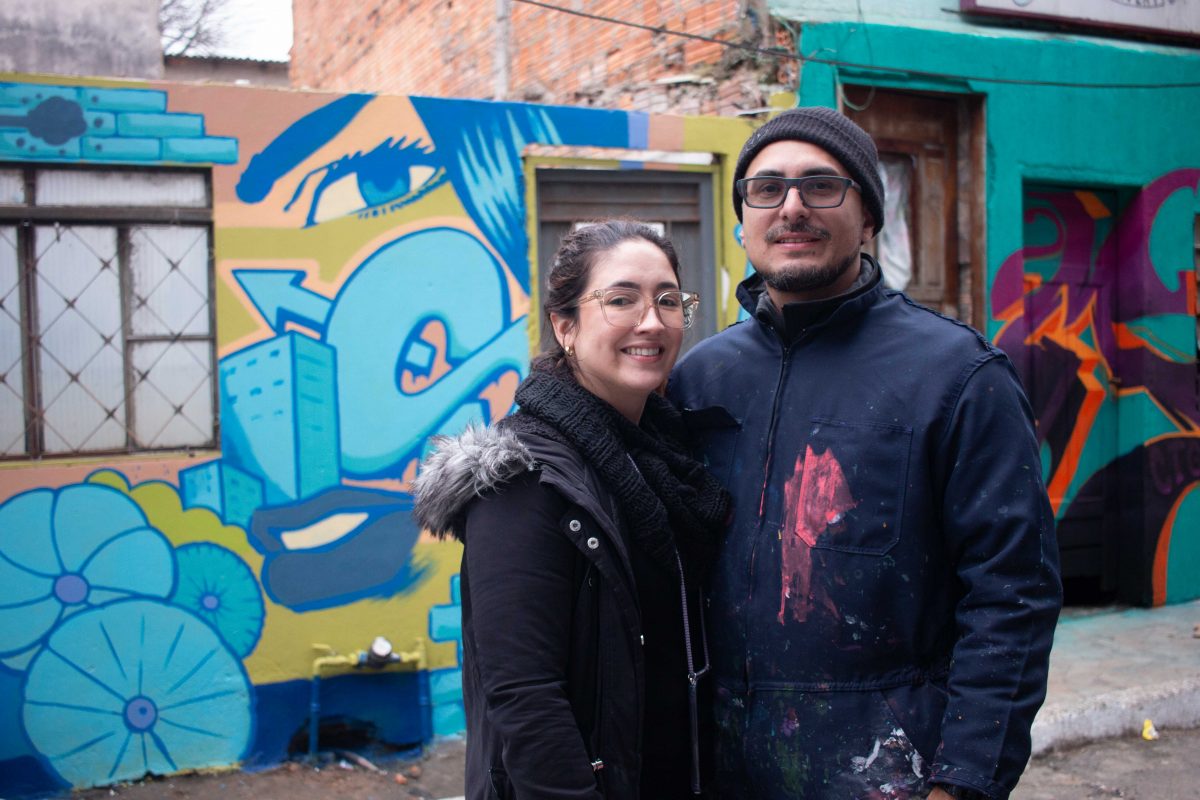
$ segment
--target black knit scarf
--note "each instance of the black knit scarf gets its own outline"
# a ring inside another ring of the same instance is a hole
[[[684,431],[681,416],[667,400],[652,392],[648,398],[640,426],[632,423],[610,405],[579,385],[567,367],[542,364],[536,364],[515,394],[521,411],[501,423],[508,430],[533,433],[570,446],[591,466],[619,506],[622,520],[641,549],[672,572],[676,569],[674,552],[677,547],[689,576],[703,577],[712,561],[729,513],[730,496],[702,465],[688,455],[682,443]]]

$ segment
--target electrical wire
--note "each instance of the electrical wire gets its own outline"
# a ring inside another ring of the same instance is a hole
[[[836,81],[836,89],[842,104],[854,111],[859,112],[865,111],[870,107],[874,100],[877,88],[875,84],[870,84],[867,98],[861,105],[857,105],[848,98],[845,85],[839,74]],[[862,36],[866,47],[868,59],[874,63],[874,57],[869,34],[870,29],[866,22],[862,7],[861,0],[856,0],[857,22],[862,25]],[[857,29],[851,28],[852,33]]]
[[[1200,88],[1200,81],[1173,83],[1107,83],[1041,80],[984,76],[975,76],[907,68],[890,67],[805,55],[780,48],[768,48],[728,41],[660,26],[649,25],[562,7],[540,0],[513,0],[518,2],[548,10],[598,21],[647,31],[662,35],[667,35],[715,44],[728,48],[765,56],[844,68],[884,72],[890,75],[904,74],[911,77],[944,79],[1002,84],[1087,89],[1167,89]]]

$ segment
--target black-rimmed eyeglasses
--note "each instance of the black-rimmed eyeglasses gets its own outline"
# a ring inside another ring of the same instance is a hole
[[[776,208],[783,204],[789,190],[794,187],[798,190],[802,202],[809,208],[834,208],[842,204],[848,191],[851,187],[861,191],[861,186],[848,177],[819,175],[796,178],[770,177],[753,177],[740,179],[736,185],[739,193],[746,205],[755,208]]]
[[[593,300],[599,300],[602,315],[608,324],[621,328],[633,328],[641,324],[647,310],[647,298],[637,290],[625,288],[597,289],[582,297],[577,305]],[[663,325],[670,328],[685,329],[691,326],[699,301],[698,294],[676,290],[667,290],[653,297],[652,304],[656,314]]]

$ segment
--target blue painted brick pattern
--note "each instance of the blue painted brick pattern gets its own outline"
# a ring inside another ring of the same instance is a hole
[[[430,698],[432,709],[432,731],[435,736],[447,736],[461,734],[466,729],[465,711],[462,699],[462,672],[460,668],[430,671]]]
[[[433,641],[437,642],[460,641],[462,633],[461,624],[461,605],[455,604],[453,605],[441,605],[431,607],[429,614],[430,636]]]
[[[161,157],[161,144],[158,139],[148,138],[101,137],[83,137],[82,158],[90,160],[148,162],[158,162]]]
[[[96,111],[85,111],[84,116],[87,130],[86,137],[104,137],[116,135],[116,116],[111,113]]]
[[[123,136],[142,137],[188,137],[204,135],[203,117],[195,114],[145,113],[121,113],[118,117],[118,133]]]
[[[464,705],[460,702],[437,706],[433,706],[432,721],[433,732],[435,736],[449,736],[464,733],[466,725]]]
[[[101,89],[82,87],[78,90],[78,101],[86,108],[98,110],[121,112],[141,112],[146,113],[165,112],[167,107],[167,96],[165,92],[154,90],[122,89]]]
[[[151,164],[170,163],[205,164],[232,164],[237,162],[237,140],[229,137],[206,136],[203,115],[167,111],[168,94],[160,90],[10,83],[0,83],[0,115],[6,119],[0,123],[0,158],[19,160],[74,161]],[[52,145],[41,137],[54,141],[54,127],[71,132],[77,131],[78,117],[69,118],[74,109],[67,105],[68,118],[62,117],[63,103],[55,109],[45,108],[39,122],[38,107],[50,98],[59,98],[77,106],[85,127],[84,133]]]
[[[80,153],[80,139],[73,139],[59,145],[50,145],[25,133],[0,130],[0,157],[7,159],[68,160],[78,160]]]
[[[430,699],[435,706],[451,702],[458,702],[462,700],[462,670],[457,668],[430,671]]]
[[[455,604],[453,605],[443,605],[431,607],[429,613],[430,637],[434,642],[455,642],[458,661],[462,663],[462,648],[461,605]]]
[[[74,87],[55,86],[35,84],[0,83],[0,105],[31,108],[42,101],[51,97],[58,97],[69,100],[78,100],[78,89]]]
[[[438,736],[453,735],[463,732],[466,726],[465,713],[462,702],[462,666],[430,671],[430,689],[433,733]],[[460,576],[454,574],[449,581],[450,603],[431,607],[429,614],[429,624],[430,638],[436,642],[456,641],[458,663],[462,665],[462,629]]]
[[[196,163],[237,163],[237,139],[225,137],[197,137],[188,139],[178,138],[167,138],[163,140],[163,160],[170,161]]]

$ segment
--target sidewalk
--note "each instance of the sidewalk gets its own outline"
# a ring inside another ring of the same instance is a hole
[[[1156,727],[1200,727],[1200,638],[1194,638],[1193,629],[1200,624],[1200,601],[1156,608],[1090,612],[1068,610],[1060,620],[1051,654],[1047,700],[1035,720],[1032,732],[1034,754],[1068,744],[1140,732],[1145,719],[1151,719]]]

